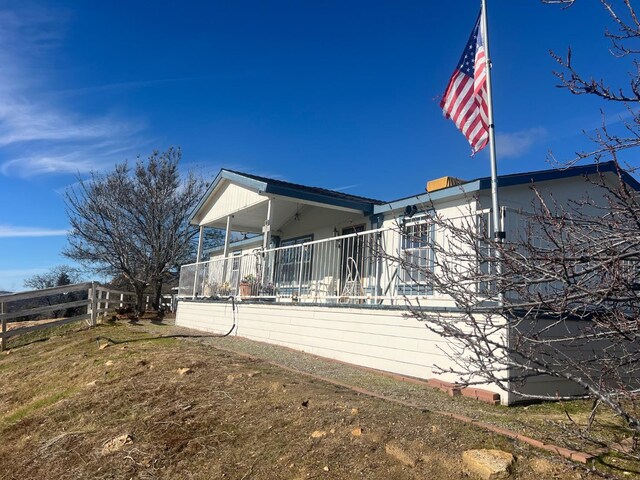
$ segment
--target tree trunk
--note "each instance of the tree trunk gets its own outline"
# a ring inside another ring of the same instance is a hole
[[[132,286],[134,290],[136,297],[136,313],[140,315],[144,314],[145,310],[145,303],[144,294],[145,284],[138,282],[132,282]]]
[[[162,278],[155,280],[152,302],[152,308],[158,311],[161,309],[161,301],[163,281]]]

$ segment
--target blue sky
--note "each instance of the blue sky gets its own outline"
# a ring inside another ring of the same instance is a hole
[[[479,8],[479,1],[436,2],[412,1],[267,1],[147,2],[134,0],[105,2],[55,1],[0,1],[0,290],[20,290],[24,278],[68,261],[60,255],[68,226],[62,192],[79,177],[172,145],[182,147],[184,166],[210,178],[222,167],[388,200],[423,191],[426,181],[446,174],[468,179],[490,174],[487,151],[470,158],[468,144],[451,122],[444,119],[437,104],[467,40]],[[490,0],[489,34],[492,48],[495,117],[498,136],[499,174],[547,168],[547,150],[552,149],[559,159],[571,159],[573,152],[591,147],[581,130],[593,131],[600,123],[600,108],[605,110],[608,122],[617,123],[625,111],[624,105],[609,105],[557,89],[549,49],[562,53],[572,44],[575,64],[592,75],[626,83],[629,63],[611,58],[602,32],[610,23],[598,2],[583,0],[567,11],[535,0]]]

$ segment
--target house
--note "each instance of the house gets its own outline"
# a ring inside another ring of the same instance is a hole
[[[236,324],[233,334],[371,368],[439,382],[457,382],[455,375],[436,373],[447,369],[453,351],[450,344],[407,314],[407,300],[418,301],[421,309],[451,309],[456,306],[445,293],[436,291],[422,273],[434,266],[432,243],[440,240],[431,220],[435,214],[445,218],[483,218],[482,227],[491,229],[491,183],[489,177],[468,181],[446,177],[428,183],[428,191],[392,201],[379,200],[222,169],[191,216],[190,222],[203,228],[222,228],[227,232],[223,248],[198,253],[199,263],[182,266],[176,324],[210,332],[227,332],[235,314]],[[503,222],[507,238],[521,228],[522,212],[529,211],[536,196],[532,184],[542,196],[552,196],[556,204],[567,205],[595,187],[588,179],[602,178],[615,184],[618,180],[614,163],[592,165],[500,176],[498,182]],[[554,378],[542,378],[529,388],[572,395],[584,393],[571,384]],[[513,395],[493,384],[484,384],[476,393],[508,405],[518,400]],[[623,181],[640,192],[640,184],[626,173]],[[231,231],[245,235],[242,240],[231,242]],[[228,296],[239,300],[235,313]]]

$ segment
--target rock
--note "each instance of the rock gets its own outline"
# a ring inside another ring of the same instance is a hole
[[[409,466],[414,467],[417,459],[412,455],[402,448],[401,446],[394,442],[390,442],[385,445],[385,449],[386,453],[397,460],[405,465]]]
[[[182,368],[179,368],[177,371],[179,375],[186,375],[194,373],[192,372],[194,371],[190,368],[186,367]]]
[[[285,386],[283,383],[277,382],[272,382],[269,388],[270,391],[273,392],[286,391]]]
[[[103,455],[109,454],[122,449],[125,445],[133,443],[133,438],[128,434],[123,434],[108,441],[103,445],[102,452]]]
[[[351,414],[353,415],[357,415],[359,412],[357,408],[352,408],[351,410]]]
[[[327,472],[330,470],[328,466],[324,466],[323,469],[326,473]]]
[[[250,378],[252,378],[258,375],[260,375],[261,372],[257,371],[253,371],[248,373],[247,372],[247,377]]]
[[[103,350],[110,346],[110,344],[108,343],[103,343],[105,344],[100,344],[99,346],[99,350]]]
[[[544,458],[533,458],[529,463],[531,468],[533,472],[544,477],[548,476],[548,475],[553,473],[555,469],[553,464],[548,460]]]
[[[12,353],[12,350],[7,350],[5,353],[5,355],[8,355]]]
[[[509,475],[509,471],[514,461],[513,454],[499,450],[489,449],[480,449],[478,450],[468,450],[463,452],[462,458],[465,469],[468,473],[484,480],[491,480],[507,478]]]
[[[96,385],[98,381],[97,380],[93,380],[95,381],[92,381],[86,384],[87,387],[92,387]]]
[[[113,366],[114,364],[115,363],[111,360],[107,360],[109,361],[105,362],[105,366]]]
[[[326,431],[322,431],[316,430],[311,434],[311,438],[319,438],[323,437],[327,435],[327,433]]]
[[[351,434],[356,437],[360,437],[362,434],[362,429],[361,427],[357,427],[352,430],[351,429]]]

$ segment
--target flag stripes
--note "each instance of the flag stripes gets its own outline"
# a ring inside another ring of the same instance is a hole
[[[472,149],[472,156],[487,145],[489,137],[487,88],[487,67],[482,30],[480,25],[481,16],[479,16],[459,63],[450,80],[440,105],[446,118],[451,119],[457,127],[469,141]]]

